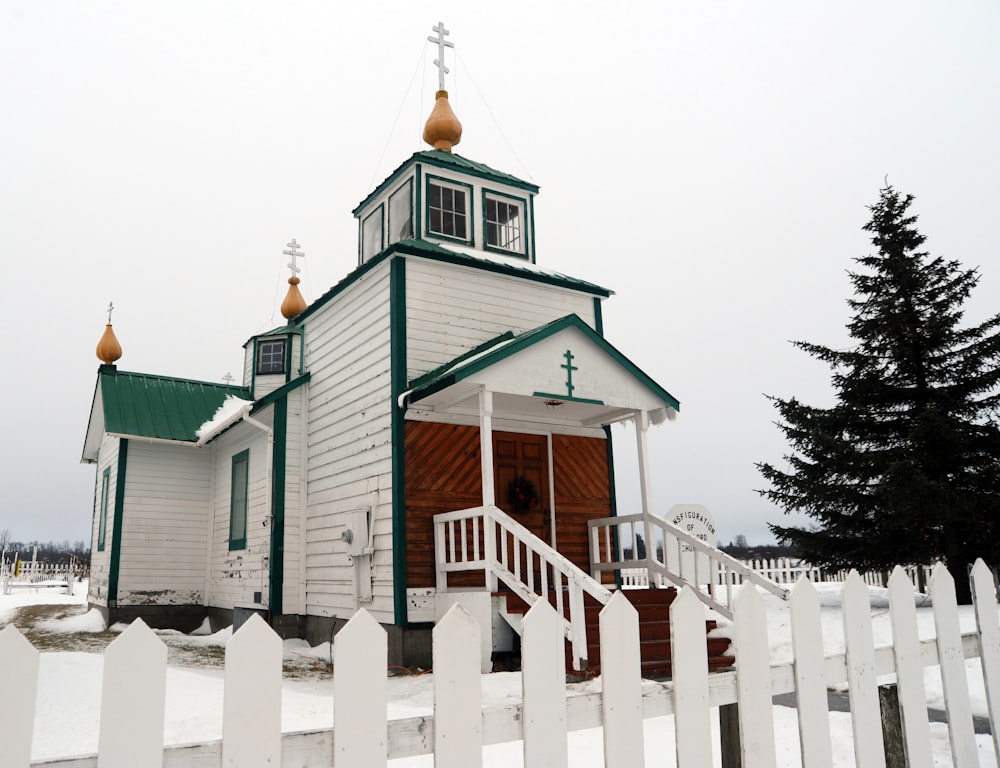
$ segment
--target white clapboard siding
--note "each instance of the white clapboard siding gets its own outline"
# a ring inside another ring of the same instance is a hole
[[[576,314],[589,324],[594,325],[594,296],[585,292],[506,276],[489,270],[408,257],[406,290],[408,346],[407,374],[412,378],[452,360],[473,348],[507,331],[523,332],[570,314]]]
[[[860,765],[885,768],[885,756],[882,738],[879,704],[875,666],[869,590],[857,572],[851,572],[844,584],[842,598],[845,647],[849,693],[855,749]]]
[[[165,705],[167,648],[163,643],[141,619],[136,619],[107,648],[104,655],[98,757],[100,768],[133,768],[137,766],[152,768],[162,765]]]
[[[889,595],[895,662],[898,673],[898,691],[907,761],[911,768],[930,768],[932,761],[925,689],[920,661],[914,588],[902,568],[897,566],[889,580]]]
[[[281,733],[282,641],[258,615],[252,615],[226,644],[226,654],[223,720],[223,766],[230,768],[262,768],[281,765]]]
[[[191,447],[133,442],[129,448],[120,573],[119,606],[146,601],[149,592],[156,591],[158,604],[201,604],[204,585],[205,552],[204,545],[208,532],[211,468],[206,450]]]
[[[819,596],[813,584],[803,574],[790,592],[789,603],[797,619],[792,624],[792,642],[795,661],[795,682],[799,713],[800,752],[804,768],[831,768],[833,763],[832,744],[828,712],[827,686],[824,673],[823,640],[820,612]]]
[[[458,604],[434,630],[434,713],[386,720],[387,633],[366,611],[360,611],[336,638],[333,697],[344,705],[335,707],[333,728],[280,734],[281,642],[257,616],[245,624],[227,645],[223,740],[163,747],[166,648],[140,620],[132,624],[106,651],[97,755],[48,759],[35,764],[47,768],[88,768],[125,765],[216,768],[223,765],[281,765],[298,768],[383,766],[389,760],[433,754],[435,766],[480,766],[483,746],[524,740],[525,765],[565,766],[566,744],[576,730],[601,728],[607,766],[642,766],[644,758],[643,727],[654,740],[656,727],[677,728],[679,768],[701,767],[716,748],[704,726],[715,707],[740,702],[740,731],[753,742],[742,749],[743,766],[774,765],[771,695],[796,691],[801,721],[811,723],[826,718],[826,701],[814,704],[803,683],[810,673],[795,668],[803,659],[771,666],[762,617],[762,599],[755,588],[744,586],[735,599],[736,671],[707,674],[706,644],[690,627],[703,624],[705,613],[693,610],[694,600],[682,593],[671,608],[674,622],[687,624],[674,639],[676,674],[670,682],[640,684],[637,619],[631,605],[617,594],[601,614],[602,688],[566,696],[561,620],[544,602],[525,617],[522,676],[523,703],[483,706],[479,657],[479,626]],[[893,582],[894,636],[905,649],[871,648],[871,636],[856,613],[871,610],[864,584],[853,577],[841,593],[845,614],[851,613],[847,653],[827,657],[823,663],[825,682],[832,686],[849,681],[862,687],[879,675],[918,676],[939,662],[937,639],[916,642],[916,627],[904,618],[906,601],[898,573]],[[38,655],[11,625],[0,632],[0,679],[20,693],[0,699],[0,737],[5,765],[20,768],[27,764],[35,707],[30,700],[38,679]],[[979,633],[966,635],[944,655],[974,658],[982,647],[984,675],[996,665],[996,591],[986,566],[974,570]],[[798,585],[789,606],[795,654],[816,629],[810,585]],[[945,574],[934,584],[934,601],[946,607],[935,616],[942,647],[948,650],[958,632],[958,615],[949,604],[950,581]],[[956,766],[985,764],[989,755],[962,754],[958,721],[971,724],[969,713],[957,711],[952,697],[946,702]],[[881,753],[869,754],[864,737],[854,742],[856,765],[880,765]],[[896,658],[910,654],[919,661],[915,672],[908,664],[897,668]],[[878,708],[867,724],[881,737]],[[662,715],[674,715],[675,724],[647,722]],[[50,712],[51,702],[38,701],[37,712]],[[820,765],[810,753],[803,766]],[[990,730],[997,730],[991,711]]]
[[[0,655],[4,692],[0,697],[0,743],[5,766],[12,768],[27,768],[30,762],[39,664],[39,653],[20,633],[13,625],[9,625],[0,631]]]
[[[956,766],[976,765],[978,760],[974,733],[964,655],[962,650],[954,583],[952,576],[944,565],[940,563],[934,569],[931,580],[930,591],[932,599],[942,683],[949,725],[952,754]]]
[[[601,672],[603,703],[605,765],[609,768],[641,768],[644,764],[643,752],[634,746],[643,744],[641,677],[638,612],[619,590],[599,613]]]
[[[746,582],[740,588],[734,601],[734,613],[733,622],[737,677],[737,698],[739,706],[739,724],[742,764],[745,768],[775,768],[776,752],[771,701],[772,693],[769,665],[766,610],[761,597],[752,583]]]

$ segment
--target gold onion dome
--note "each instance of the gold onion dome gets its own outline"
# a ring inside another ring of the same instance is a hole
[[[110,322],[105,325],[107,326],[96,348],[96,355],[101,362],[106,365],[113,365],[122,355],[122,349],[116,337]]]
[[[451,108],[446,90],[438,90],[434,107],[425,125],[423,136],[424,141],[436,149],[450,152],[452,147],[460,143],[462,132],[461,124]]]
[[[300,280],[297,276],[288,277],[289,288],[280,309],[282,314],[286,319],[290,320],[298,315],[306,309],[307,305],[298,287]]]

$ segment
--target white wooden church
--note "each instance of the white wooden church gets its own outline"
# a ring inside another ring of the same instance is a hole
[[[546,594],[568,616],[586,600],[606,601],[622,560],[631,533],[617,526],[610,424],[634,422],[643,506],[648,498],[647,428],[674,417],[679,401],[614,348],[602,324],[602,304],[612,293],[606,288],[547,270],[535,249],[535,185],[454,153],[462,129],[450,106],[443,82],[423,135],[432,148],[410,156],[353,210],[359,226],[359,264],[337,284],[308,306],[297,289],[296,242],[289,245],[293,275],[282,310],[288,324],[248,339],[241,382],[224,384],[123,371],[115,364],[122,354],[109,323],[98,349],[100,364],[82,457],[96,468],[89,603],[113,622],[142,617],[149,625],[190,630],[209,616],[215,629],[258,611],[283,635],[325,641],[362,606],[389,630],[391,664],[427,663],[432,623],[456,598],[482,620],[484,659],[517,643],[504,592],[528,603]],[[566,621],[573,665],[587,664],[579,620]],[[443,62],[446,29],[434,27]],[[626,510],[636,521],[650,510]]]

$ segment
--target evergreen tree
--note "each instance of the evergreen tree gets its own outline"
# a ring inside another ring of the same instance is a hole
[[[816,522],[808,528],[769,526],[776,537],[813,563],[836,568],[887,569],[898,563],[928,563],[938,558],[947,563],[962,602],[970,601],[967,567],[978,557],[1000,567],[1000,313],[971,328],[962,328],[963,304],[979,280],[978,272],[919,250],[926,239],[915,228],[917,217],[907,213],[913,198],[887,186],[871,210],[871,219],[865,227],[877,252],[855,260],[866,271],[849,273],[856,294],[848,302],[853,315],[847,327],[854,342],[846,351],[798,341],[795,346],[831,366],[836,401],[832,408],[811,407],[796,400],[770,397],[782,417],[779,426],[792,448],[786,471],[766,462],[757,465],[772,487],[760,493],[787,511],[803,512]]]

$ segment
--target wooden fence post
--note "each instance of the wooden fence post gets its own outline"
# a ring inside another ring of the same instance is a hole
[[[881,735],[873,634],[871,616],[870,593],[868,587],[857,572],[853,569],[848,576],[841,593],[850,706],[857,764],[877,768],[885,768],[885,758]]]
[[[772,767],[776,764],[776,748],[775,744],[766,610],[762,599],[753,583],[745,582],[735,598],[733,624],[736,655],[737,691],[740,720],[740,738],[742,761],[745,768]]]
[[[906,752],[904,745],[898,688],[893,684],[879,685],[878,690],[884,750],[887,768],[907,768]]]
[[[523,732],[524,765],[551,768],[567,768],[568,764],[565,644],[562,619],[546,600],[540,600],[524,615],[522,648]]]
[[[365,609],[360,609],[334,637],[334,765],[355,768],[373,768],[386,765],[388,751],[386,718],[388,641],[386,632]]]
[[[27,768],[30,763],[39,663],[39,653],[23,636],[14,625],[10,623],[0,633],[0,677],[3,681],[4,691],[0,698],[0,743],[5,765],[15,768]]]
[[[721,768],[742,768],[741,750],[739,732],[739,710],[737,702],[719,706],[720,749],[721,753]]]
[[[824,674],[823,638],[818,591],[803,575],[791,590],[789,599],[791,614],[792,645],[795,660],[794,667],[802,764],[808,768],[831,768],[833,762],[826,681]]]
[[[674,715],[675,721],[677,766],[705,766],[711,768],[712,754],[704,747],[711,742],[708,670],[704,624],[705,608],[690,586],[685,586],[670,607],[670,633]]]
[[[433,649],[434,729],[434,764],[439,768],[474,768],[482,766],[482,718],[481,709],[482,689],[480,673],[480,628],[475,619],[456,602],[432,630]]]
[[[619,590],[599,613],[602,694],[603,699],[604,739],[605,767],[610,768],[641,768],[644,764],[641,677],[638,619],[637,611]]]
[[[281,765],[282,640],[258,614],[254,614],[233,635],[226,644],[224,677],[222,766],[247,767],[273,765]]]
[[[973,587],[972,592],[980,644],[980,654],[990,722],[995,724],[1000,714],[1000,630],[998,626],[997,588],[993,573],[981,559],[977,559],[972,571]],[[1000,730],[995,725],[991,728],[995,753],[1000,756]]]

